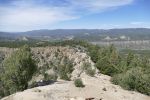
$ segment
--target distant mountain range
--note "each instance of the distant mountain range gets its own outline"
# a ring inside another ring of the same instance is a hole
[[[15,32],[17,33],[9,32],[0,32],[0,40],[15,40],[24,37],[32,38],[32,39],[49,40],[56,40],[73,39],[78,39],[92,41],[96,41],[109,40],[117,40],[121,39],[128,40],[126,39],[139,40],[149,40],[150,38],[150,29],[146,28],[126,28],[124,29],[110,29],[106,30],[102,29],[64,29],[46,30],[36,30],[24,32]]]

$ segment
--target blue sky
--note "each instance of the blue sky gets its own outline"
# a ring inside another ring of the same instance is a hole
[[[47,29],[82,29],[80,28],[89,29],[100,29],[121,28],[150,28],[150,0],[0,0],[0,31],[7,31],[11,32],[26,31],[30,30]]]

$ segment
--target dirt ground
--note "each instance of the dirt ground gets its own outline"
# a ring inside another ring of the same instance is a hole
[[[72,81],[64,81],[60,80],[57,82],[51,85],[46,86],[38,87],[31,89],[26,90],[22,92],[19,92],[10,96],[4,98],[1,100],[86,100],[86,98],[95,98],[91,100],[150,100],[150,96],[147,96],[137,92],[125,90],[120,87],[120,86],[112,84],[110,81],[110,77],[106,75],[101,74],[94,77],[87,76],[86,74],[82,74],[81,77],[85,86],[84,88],[78,88],[74,86],[74,82]]]

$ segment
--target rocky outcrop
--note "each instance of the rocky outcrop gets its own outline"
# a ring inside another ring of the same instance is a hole
[[[96,70],[96,73],[98,73],[98,71],[94,66],[94,64],[91,59],[90,56],[89,57],[83,47],[81,50],[81,48],[69,47],[70,46],[65,47],[57,46],[58,47],[54,46],[50,47],[39,47],[31,48],[31,51],[33,55],[33,57],[37,63],[38,68],[39,72],[40,70],[43,71],[39,73],[42,73],[44,70],[44,73],[51,74],[55,73],[52,68],[55,66],[60,66],[61,63],[63,63],[64,58],[67,57],[67,59],[73,63],[74,70],[73,71],[71,75],[71,79],[74,80],[75,78],[80,76],[80,74],[84,72],[83,68],[83,64],[85,63],[89,63],[92,69]],[[2,52],[5,56],[6,58],[10,56],[16,49],[10,48],[0,48],[0,52]],[[39,81],[45,77],[41,74],[36,74],[31,81]]]
[[[72,73],[72,80],[77,77],[80,76],[81,73],[84,72],[83,69],[83,64],[85,63],[89,63],[91,66],[91,68],[96,70],[97,73],[98,71],[94,66],[94,64],[91,59],[90,56],[87,55],[85,51],[77,48],[69,47],[70,46],[66,47],[61,47],[61,46],[59,47],[44,47],[44,48],[42,47],[32,48],[32,50],[34,57],[35,60],[38,61],[38,67],[42,67],[41,68],[46,66],[47,64],[49,68],[53,68],[51,67],[56,66],[58,65],[59,67],[59,63],[62,63],[62,59],[63,61],[64,57],[66,57],[73,63],[74,71]],[[53,71],[51,70],[47,70],[47,72],[51,73]]]

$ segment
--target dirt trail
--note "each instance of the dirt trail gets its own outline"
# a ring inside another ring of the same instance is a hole
[[[106,75],[101,74],[94,77],[87,76],[86,74],[82,74],[81,77],[85,85],[85,87],[83,88],[79,88],[75,87],[73,81],[61,81],[61,80],[51,85],[41,87],[37,87],[32,89],[25,90],[25,91],[14,94],[8,97],[1,99],[4,100],[84,100],[87,98],[96,98],[92,100],[150,100],[150,97],[136,92],[132,91],[123,90],[120,86],[115,85],[110,82],[110,77]]]

